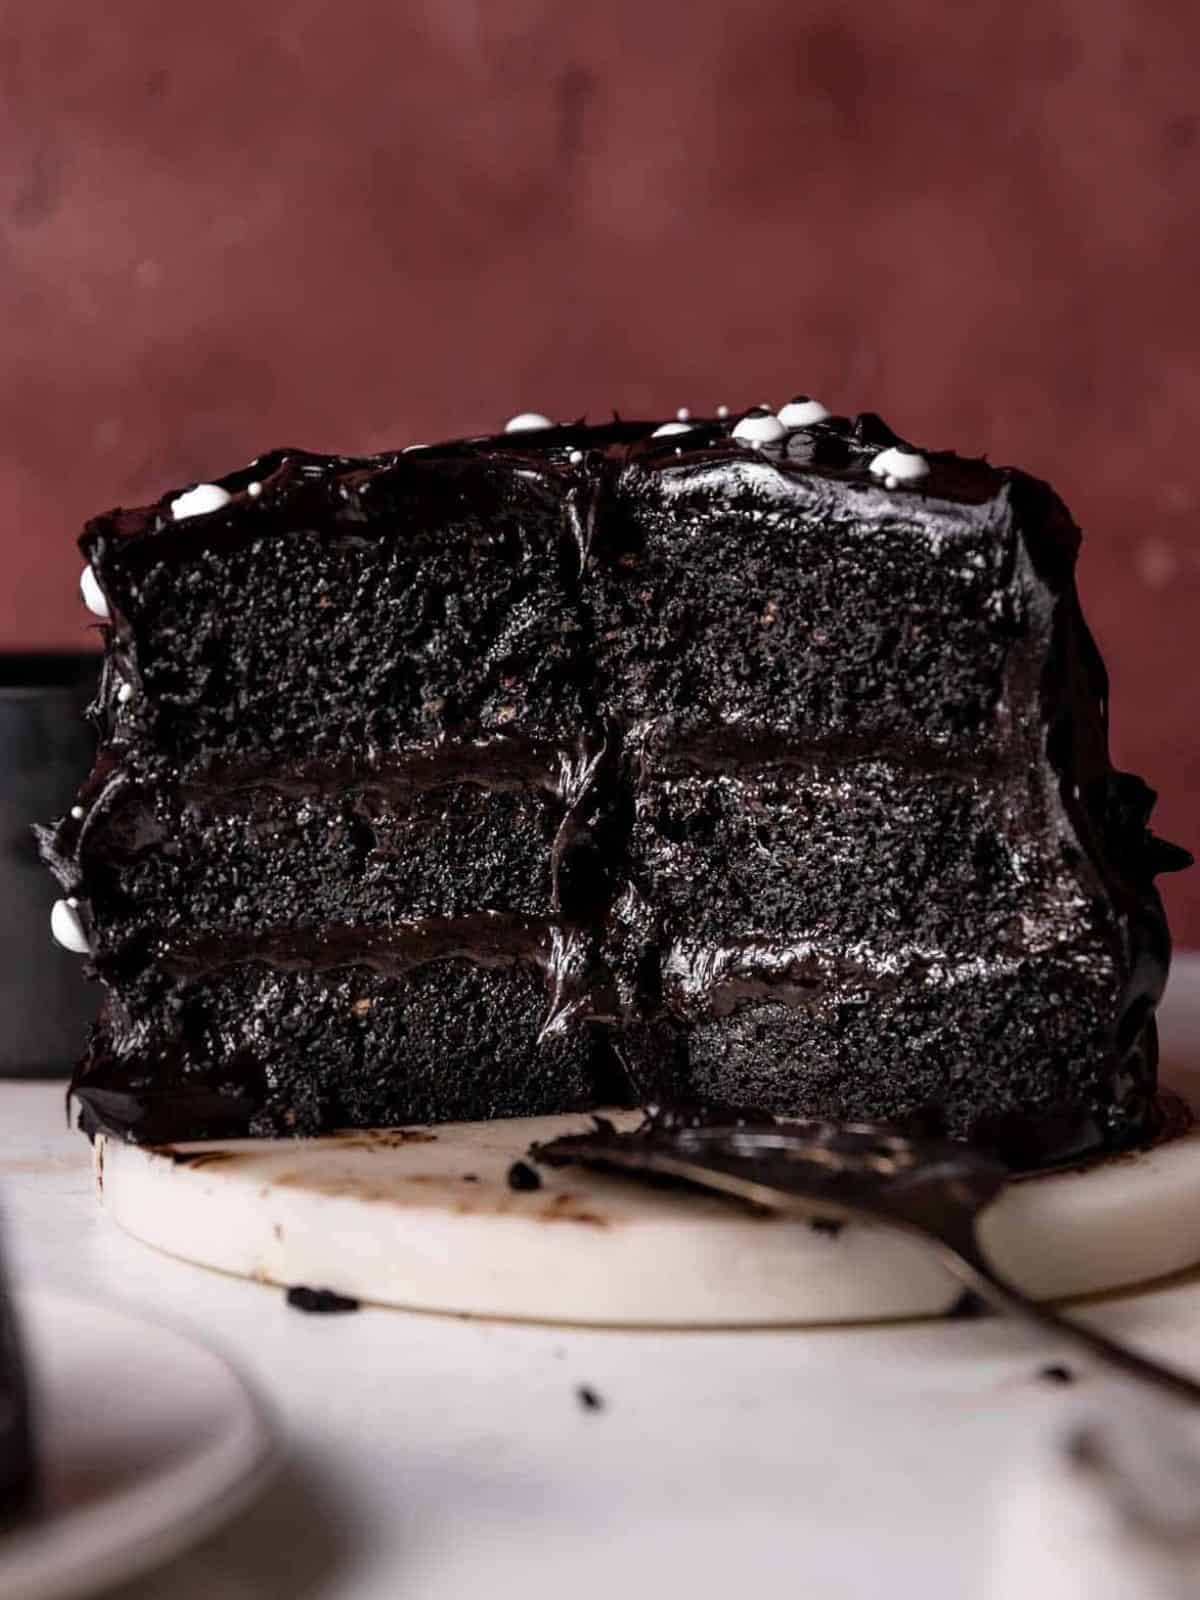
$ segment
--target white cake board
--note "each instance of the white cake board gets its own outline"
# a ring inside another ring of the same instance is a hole
[[[429,1311],[588,1324],[703,1326],[814,1324],[944,1313],[961,1293],[957,1284],[919,1245],[887,1230],[853,1224],[834,1236],[803,1221],[758,1217],[718,1198],[653,1188],[577,1169],[545,1171],[541,1190],[515,1193],[506,1182],[511,1163],[526,1156],[531,1143],[589,1126],[584,1115],[357,1133],[309,1141],[206,1142],[157,1151],[98,1136],[94,1153],[101,1198],[119,1225],[151,1245],[201,1265],[279,1285],[328,1288],[367,1301]],[[1200,1130],[1191,1130],[1150,1150],[1011,1184],[983,1219],[985,1241],[999,1269],[1036,1298],[1069,1297],[1160,1277],[1200,1262]],[[636,1125],[636,1113],[612,1113],[619,1126]]]

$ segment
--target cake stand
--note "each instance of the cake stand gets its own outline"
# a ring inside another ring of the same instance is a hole
[[[325,1288],[362,1300],[423,1311],[586,1324],[695,1327],[821,1324],[946,1313],[961,1295],[959,1285],[919,1244],[882,1228],[753,1215],[713,1197],[637,1185],[580,1169],[544,1170],[540,1189],[513,1190],[507,1175],[534,1143],[589,1126],[586,1116],[556,1117],[351,1133],[310,1141],[207,1142],[150,1149],[99,1136],[95,1144],[95,1178],[103,1201],[118,1225],[150,1245],[201,1265],[276,1285]],[[1200,1129],[1193,1128],[1142,1151],[1011,1183],[982,1220],[982,1237],[997,1268],[1033,1298],[1067,1298],[1144,1282],[1200,1263]],[[1200,962],[1178,969],[1163,1014],[1164,1084],[1200,1107]],[[618,1127],[635,1125],[637,1113],[615,1112]]]

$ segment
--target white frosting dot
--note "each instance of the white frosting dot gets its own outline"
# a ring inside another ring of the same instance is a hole
[[[80,582],[80,592],[84,603],[89,611],[104,620],[111,620],[110,608],[93,569],[89,563],[82,571]]]
[[[61,899],[55,902],[51,914],[51,933],[56,942],[67,950],[80,955],[87,955],[91,953],[90,943],[77,908],[78,901]]]
[[[822,403],[808,396],[797,396],[782,407],[778,413],[780,422],[788,429],[806,427],[828,418],[832,414]]]
[[[252,498],[258,498],[263,493],[263,484],[258,480],[249,482],[245,492]]]
[[[690,409],[685,406],[678,408],[676,412],[676,419],[680,422],[688,422],[691,416]]]
[[[887,487],[894,488],[904,483],[912,483],[927,477],[931,468],[925,457],[915,451],[893,446],[878,453],[870,462],[870,470],[873,475],[883,478]]]
[[[79,805],[76,805],[71,808],[70,815],[73,820],[79,821],[84,819],[86,813],[83,807]]]
[[[553,420],[542,414],[534,412],[524,412],[514,416],[507,421],[504,428],[504,433],[515,433],[548,429],[554,426]]]
[[[583,452],[577,449],[573,449],[569,452],[568,459],[569,463],[573,465],[578,465],[584,460]]]
[[[721,404],[715,408],[715,414],[717,418],[723,420],[727,418],[729,414],[729,406]]]
[[[170,513],[175,520],[183,520],[191,517],[208,514],[223,508],[231,501],[232,497],[223,487],[209,483],[203,483],[196,486],[173,499],[170,503]]]
[[[682,421],[664,423],[654,430],[652,437],[656,437],[680,434],[692,431],[690,424]]]
[[[130,683],[126,682],[121,685],[117,697],[119,703],[123,705],[127,704],[134,698],[134,686]]]
[[[749,444],[760,445],[778,442],[786,436],[786,430],[777,416],[766,410],[748,414],[739,420],[732,431],[732,438]]]

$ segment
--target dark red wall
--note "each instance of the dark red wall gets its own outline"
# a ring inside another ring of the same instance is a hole
[[[658,414],[814,392],[838,409],[875,408],[916,439],[1016,461],[1055,480],[1089,535],[1081,574],[1085,603],[1112,669],[1116,756],[1163,789],[1162,830],[1196,847],[1200,774],[1200,446],[1200,226],[1200,7],[1195,0],[895,0],[871,7],[798,0],[611,0],[594,6],[534,0],[204,0],[44,0],[0,13],[0,464],[4,493],[0,645],[65,645],[82,637],[72,533],[87,512],[225,469],[278,442],[360,449],[496,426],[515,409]],[[1200,870],[1167,885],[1179,932],[1200,941]]]

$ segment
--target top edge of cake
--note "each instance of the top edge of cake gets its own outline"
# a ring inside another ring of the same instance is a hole
[[[226,509],[249,509],[254,503],[265,512],[272,501],[322,487],[342,502],[348,520],[371,520],[370,490],[379,481],[416,490],[434,480],[494,473],[522,479],[535,494],[539,485],[552,494],[602,477],[617,486],[659,480],[662,492],[743,484],[768,499],[773,491],[785,501],[816,492],[853,495],[857,515],[912,515],[925,505],[959,511],[970,520],[990,513],[1016,483],[1045,487],[1023,472],[945,450],[919,449],[897,434],[878,415],[831,416],[790,428],[765,407],[736,415],[672,422],[630,421],[554,423],[426,444],[361,456],[279,448],[209,482],[170,492],[148,505],[110,511],[90,520],[80,541],[86,551],[114,536],[121,541],[168,534],[185,522],[191,531],[224,524]]]

